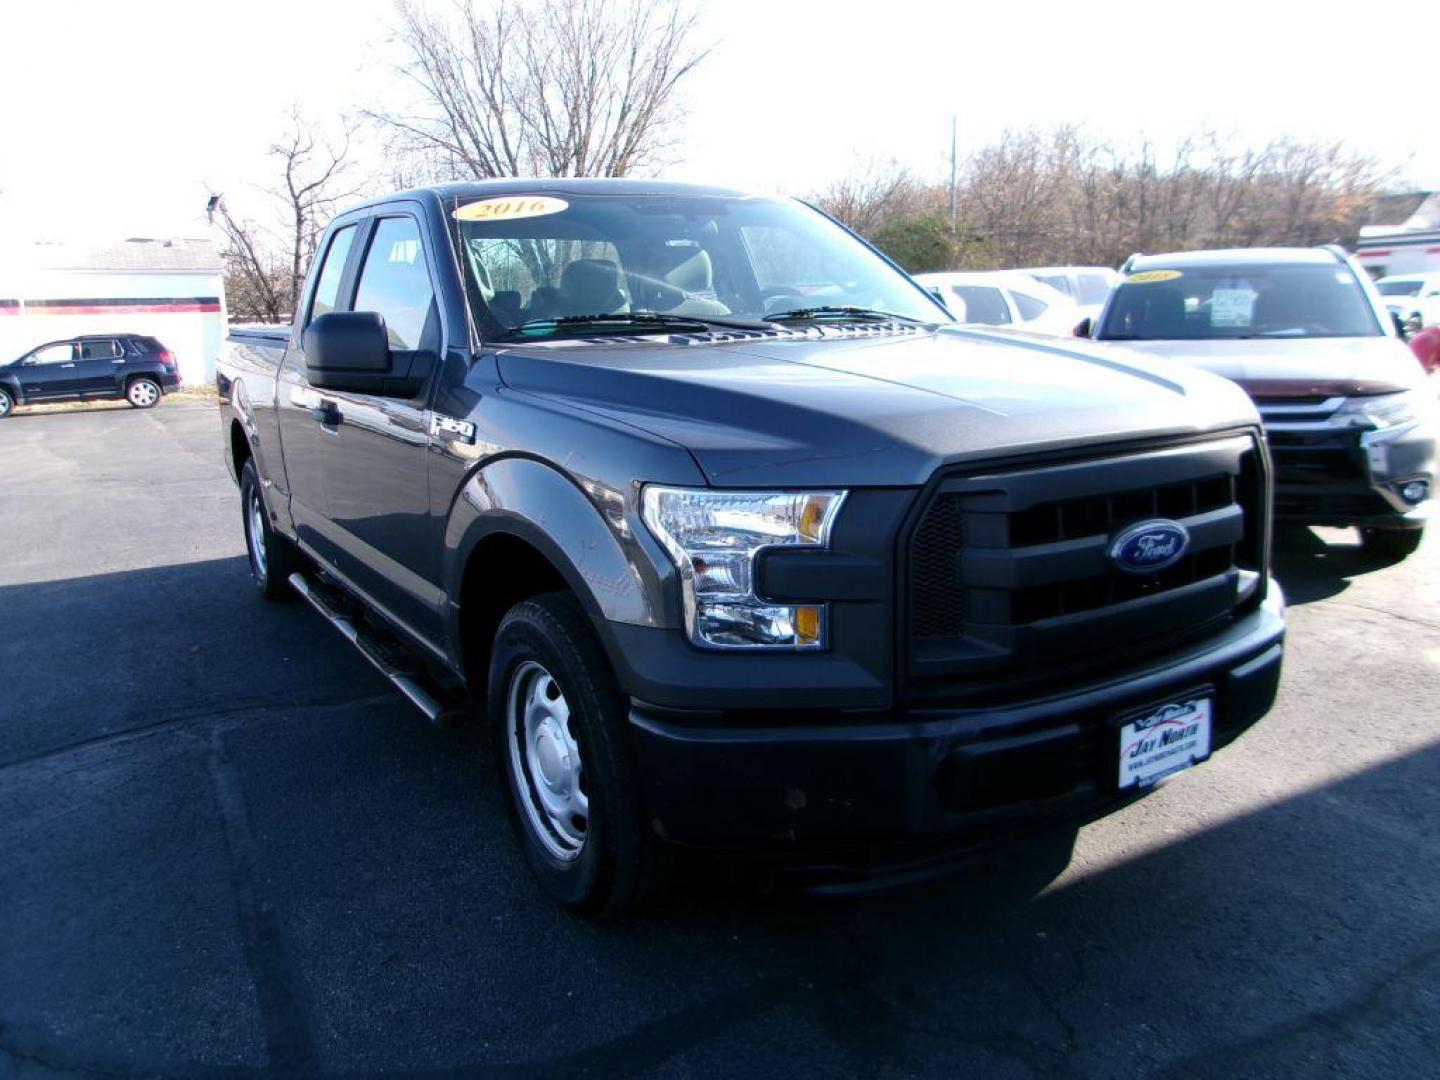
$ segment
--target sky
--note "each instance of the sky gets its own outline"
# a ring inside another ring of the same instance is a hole
[[[702,7],[701,37],[714,51],[684,88],[680,141],[664,176],[795,195],[816,191],[866,159],[895,160],[928,177],[943,175],[954,114],[962,157],[1007,129],[1075,122],[1097,137],[1124,142],[1145,134],[1163,144],[1205,125],[1257,143],[1282,134],[1338,140],[1397,169],[1415,187],[1440,187],[1440,132],[1434,47],[1440,40],[1440,3],[1392,0],[1369,10],[1355,4],[1246,2],[1078,4],[817,0],[713,0]],[[62,239],[205,235],[204,196],[215,189],[243,213],[264,216],[261,188],[272,181],[265,153],[294,103],[321,120],[385,105],[400,96],[391,0],[254,0],[232,5],[50,1],[8,11],[0,56],[0,237]],[[386,163],[371,149],[360,166],[381,173]]]

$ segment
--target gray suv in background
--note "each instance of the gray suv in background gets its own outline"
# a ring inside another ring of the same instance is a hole
[[[1417,360],[1405,345],[1369,279],[1338,246],[1309,249],[1249,249],[1132,256],[1121,270],[1125,276],[1094,323],[1083,322],[1076,332],[1136,352],[1187,362],[1232,379],[1250,393],[1263,418],[1274,462],[1276,518],[1300,523],[1358,527],[1366,549],[1387,558],[1402,558],[1418,548],[1431,504],[1436,472],[1436,399]]]

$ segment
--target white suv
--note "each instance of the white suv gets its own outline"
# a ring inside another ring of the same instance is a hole
[[[914,278],[948,309],[961,324],[1003,326],[1060,336],[1070,335],[1084,315],[1069,297],[1020,273],[998,271],[994,272],[963,272],[918,274]]]
[[[1026,275],[1069,296],[1081,308],[1081,315],[1092,318],[1097,316],[1110,291],[1120,281],[1120,275],[1112,268],[1100,266],[1057,266],[1024,268],[1014,271]]]
[[[1440,325],[1440,273],[1420,273],[1382,277],[1375,283],[1388,310],[1400,320],[1408,333],[1414,333],[1425,327]]]

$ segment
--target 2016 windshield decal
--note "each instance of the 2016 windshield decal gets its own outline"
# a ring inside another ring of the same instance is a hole
[[[522,195],[490,198],[461,205],[454,210],[453,217],[461,221],[489,221],[512,220],[552,215],[569,209],[569,203],[563,199],[547,196],[529,196]]]

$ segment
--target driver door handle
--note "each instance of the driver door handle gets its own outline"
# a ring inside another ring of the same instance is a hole
[[[338,425],[343,421],[343,415],[334,401],[322,400],[319,404],[312,407],[310,411],[315,420],[324,426],[331,427]]]

